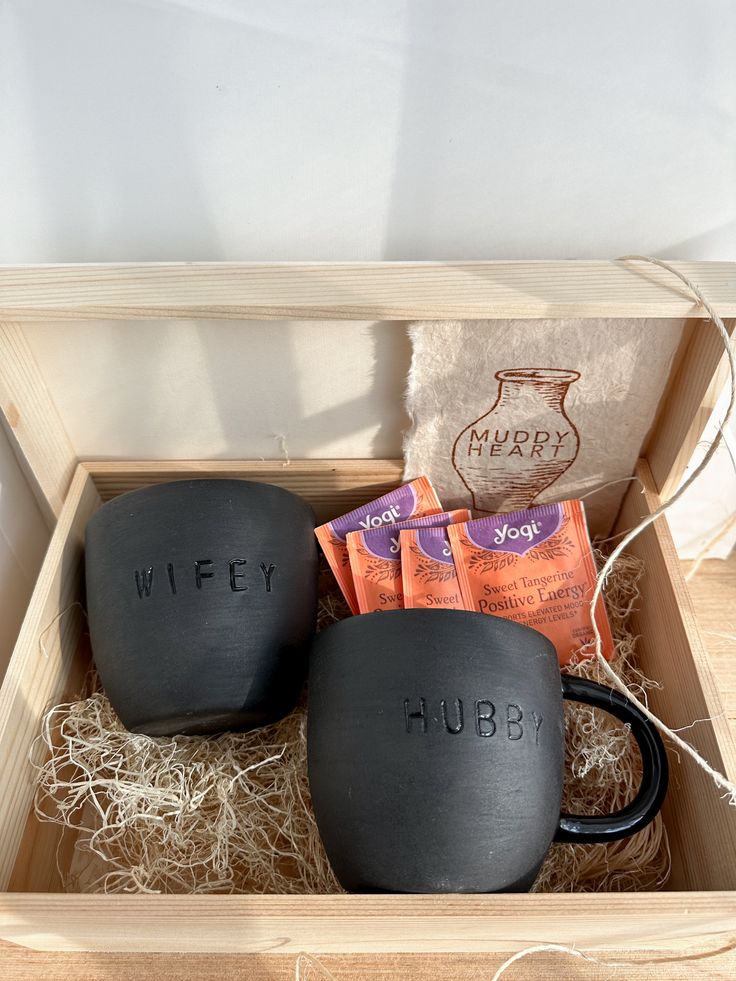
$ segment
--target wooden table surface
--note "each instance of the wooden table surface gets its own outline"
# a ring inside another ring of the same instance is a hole
[[[318,964],[303,962],[297,975],[295,958],[291,956],[267,955],[58,954],[41,954],[0,945],[0,967],[4,981],[147,981],[151,979],[158,981],[490,981],[506,956],[497,954],[470,955],[432,954],[322,956]],[[503,981],[537,981],[541,979],[599,981],[690,981],[699,968],[697,976],[720,981],[732,981],[736,975],[736,960],[732,945],[722,944],[719,954],[696,952],[688,959],[675,961],[665,955],[642,956],[625,963],[627,954],[602,954],[599,963],[555,953],[538,953],[513,964],[503,976]]]
[[[298,967],[294,956],[277,955],[161,954],[40,953],[0,942],[0,977],[5,981],[139,981],[150,978],[159,981],[363,981],[491,981],[506,954],[401,954],[322,956],[318,963],[303,960]],[[646,981],[677,981],[695,976],[732,981],[736,975],[736,938],[724,938],[708,947],[693,949],[686,958],[673,959],[663,954],[630,956],[623,951],[598,953],[599,963],[556,953],[539,952],[512,965],[503,976],[503,981],[525,981],[542,978],[568,979]],[[736,726],[736,555],[730,561],[704,561],[689,583],[705,642],[721,685],[725,710],[732,723]]]

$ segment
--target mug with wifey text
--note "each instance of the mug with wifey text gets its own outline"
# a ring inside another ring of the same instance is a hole
[[[95,662],[108,697],[127,729],[154,735],[190,734],[254,728],[277,720],[293,708],[306,672],[308,646],[316,626],[317,564],[313,511],[304,500],[278,486],[235,479],[200,479],[169,482],[126,493],[103,505],[90,519],[86,533],[86,586],[90,636]]]

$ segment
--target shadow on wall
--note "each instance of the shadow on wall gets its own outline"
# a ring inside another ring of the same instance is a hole
[[[382,322],[359,324],[347,322],[330,325],[328,331],[338,335],[346,346],[352,343],[351,330],[361,335],[361,350],[352,353],[347,350],[343,351],[344,363],[340,366],[344,394],[356,389],[358,393],[336,402],[322,398],[323,407],[312,407],[296,424],[302,440],[315,442],[313,455],[319,455],[321,447],[325,456],[342,456],[330,449],[331,444],[358,439],[355,445],[361,454],[345,454],[379,458],[401,457],[403,434],[409,424],[404,401],[407,377],[411,360],[411,344],[404,324],[399,322]],[[328,353],[329,340],[323,354],[329,358],[336,355]],[[310,343],[306,335],[299,342],[301,346]]]
[[[174,64],[152,76],[150,65],[161,64],[161,53],[169,50],[168,20],[148,7],[126,4],[84,5],[85,14],[77,13],[78,28],[71,36],[85,51],[81,58],[66,50],[59,85],[48,86],[45,75],[60,57],[59,39],[69,35],[69,12],[45,3],[41,14],[37,4],[15,4],[10,15],[14,42],[20,52],[21,77],[17,79],[18,91],[25,93],[23,120],[33,124],[26,127],[27,155],[36,178],[34,187],[45,232],[45,255],[35,257],[36,261],[194,260],[224,258],[204,173],[204,149],[190,117],[181,81],[181,66]],[[154,221],[159,234],[153,251],[145,228]],[[106,106],[99,101],[99,91],[106,92]]]
[[[401,456],[402,432],[409,423],[402,405],[411,351],[403,323],[322,322],[181,322],[126,322],[59,325],[29,324],[28,339],[72,440],[82,458],[214,458],[277,459],[283,456],[282,435],[290,458],[356,458]]]
[[[248,4],[225,0],[11,1],[3,5],[2,58],[9,82],[3,108],[9,118],[2,159],[0,251],[8,261],[379,259],[598,257],[638,251],[723,259],[734,252],[731,132],[734,109],[730,46],[736,8],[728,4],[670,4],[665,18],[656,3],[604,5],[529,3],[515,4],[413,0],[367,4],[322,0],[317,18],[306,3]],[[667,195],[650,191],[666,180]]]
[[[0,588],[2,595],[0,622],[0,679],[3,677],[17,637],[49,539],[49,533],[32,491],[21,471],[5,430],[0,425]]]

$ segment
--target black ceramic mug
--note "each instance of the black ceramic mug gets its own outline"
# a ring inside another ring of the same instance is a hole
[[[317,561],[313,512],[304,500],[278,486],[233,479],[204,479],[170,482],[126,493],[108,502],[90,518],[86,533],[86,590],[91,643],[100,678],[112,704],[127,728],[153,735],[190,734],[259,727],[282,717],[294,706],[306,672],[308,646],[316,625]]]
[[[310,659],[308,722],[308,765],[312,798],[320,834],[337,877],[347,890],[419,893],[524,891],[530,888],[552,841],[601,842],[628,836],[645,826],[658,812],[666,791],[668,775],[666,752],[657,731],[630,702],[612,690],[590,681],[560,674],[555,648],[541,633],[509,620],[470,612],[413,609],[362,615],[334,624],[316,637]],[[607,711],[630,725],[643,759],[643,779],[635,801],[610,816],[561,815],[564,754],[563,697],[581,701]]]

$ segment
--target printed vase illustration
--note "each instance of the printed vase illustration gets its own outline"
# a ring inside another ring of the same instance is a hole
[[[553,369],[510,369],[497,372],[495,376],[500,382],[497,401],[487,413],[468,425],[457,437],[452,452],[453,466],[470,492],[475,510],[494,512],[525,509],[531,506],[539,494],[555,482],[572,464],[577,456],[580,443],[578,432],[566,413],[564,402],[570,385],[581,377],[576,370]]]

